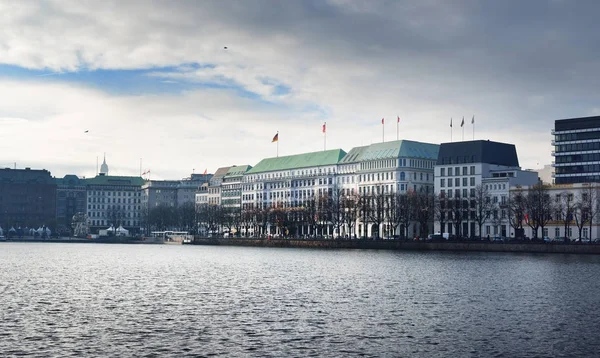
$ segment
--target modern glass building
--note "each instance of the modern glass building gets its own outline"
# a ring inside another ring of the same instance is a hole
[[[555,158],[553,165],[555,169],[554,173],[554,178],[555,184],[564,184],[594,182],[600,182],[600,116],[588,117],[556,120],[554,129],[552,133],[554,136],[552,143],[556,149],[551,153]]]

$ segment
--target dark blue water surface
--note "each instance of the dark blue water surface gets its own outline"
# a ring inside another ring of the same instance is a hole
[[[83,356],[168,356],[345,357],[349,356],[392,357],[534,357],[542,356],[591,357],[600,353],[600,256],[507,254],[503,253],[453,253],[255,248],[231,247],[73,244],[0,243],[0,356],[78,357]]]

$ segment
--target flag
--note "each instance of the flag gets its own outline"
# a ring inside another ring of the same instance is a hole
[[[474,114],[472,118],[471,124],[474,124]]]
[[[326,122],[325,122],[322,127],[322,132],[325,133],[326,133]]]
[[[465,126],[464,125],[464,116],[463,116],[461,124],[461,127]]]
[[[397,123],[400,123],[400,118],[401,117],[397,116]]]
[[[204,170],[203,175],[207,175],[207,169],[205,169],[205,172]]]
[[[278,140],[278,133],[273,137],[272,142],[277,142]]]
[[[382,118],[381,123],[383,126],[384,124],[384,118]]]
[[[528,223],[529,221],[529,216],[526,212],[525,217],[525,222]]]
[[[452,126],[452,119],[451,117],[450,126],[451,128]]]

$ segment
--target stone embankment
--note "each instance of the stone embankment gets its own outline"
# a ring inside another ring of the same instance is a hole
[[[536,243],[502,243],[480,242],[421,242],[390,240],[306,240],[284,239],[236,239],[208,238],[196,238],[192,244],[197,245],[251,246],[256,247],[314,248],[337,249],[365,249],[398,250],[445,251],[468,251],[491,252],[512,252],[545,253],[592,254],[600,254],[600,245],[594,244],[558,244]]]

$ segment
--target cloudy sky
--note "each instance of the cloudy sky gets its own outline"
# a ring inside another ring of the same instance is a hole
[[[599,1],[364,1],[342,0],[290,1],[0,1],[0,2],[0,166],[47,168],[57,177],[70,173],[91,177],[96,173],[96,159],[105,153],[113,175],[139,175],[140,157],[155,179],[175,179],[206,170],[213,173],[219,166],[252,164],[277,153],[272,137],[279,130],[279,155],[323,150],[322,124],[327,121],[327,147],[348,149],[382,140],[381,117],[386,118],[385,140],[396,139],[396,116],[401,116],[400,138],[435,143],[450,141],[450,117],[454,118],[453,140],[462,140],[460,121],[465,117],[465,141],[474,137],[470,120],[475,115],[475,138],[515,143],[523,168],[540,167],[551,162],[550,131],[556,119],[600,114],[600,24],[597,20]]]

